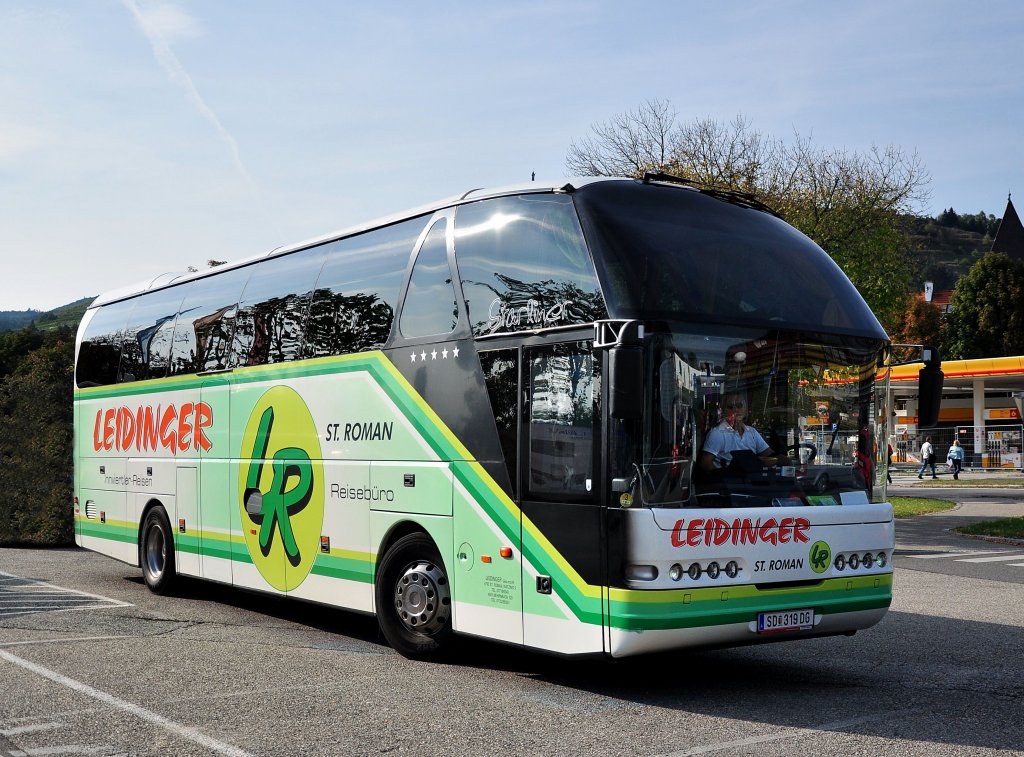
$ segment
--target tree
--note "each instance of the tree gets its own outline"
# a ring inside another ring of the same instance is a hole
[[[992,252],[985,255],[957,282],[951,301],[952,311],[947,317],[943,332],[944,357],[951,359],[965,359],[1017,355],[1024,354],[1024,262],[1013,261],[1004,253]]]
[[[637,109],[593,126],[591,136],[571,144],[566,160],[569,171],[576,174],[641,176],[647,170],[664,171],[701,184],[754,193],[827,251],[845,271],[886,328],[893,329],[905,307],[913,273],[906,264],[905,251],[911,244],[899,216],[914,213],[928,197],[927,185],[930,180],[916,153],[907,153],[895,146],[873,147],[865,152],[818,148],[809,139],[796,134],[791,143],[759,133],[741,115],[728,124],[706,118],[681,123],[668,101],[650,100]]]
[[[74,353],[74,336],[68,332],[32,351],[0,385],[0,539],[0,544],[69,544],[73,538],[72,502],[72,417],[73,413],[72,380]]]
[[[894,342],[915,345],[919,344],[939,347],[941,343],[942,317],[940,309],[935,305],[917,297],[910,297],[894,332],[890,334]]]

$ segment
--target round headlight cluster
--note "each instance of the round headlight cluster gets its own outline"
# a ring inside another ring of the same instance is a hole
[[[848,568],[852,570],[856,570],[861,567],[868,569],[875,567],[882,568],[886,567],[888,562],[886,553],[881,551],[876,554],[870,552],[866,552],[862,554],[855,553],[848,555],[838,554],[834,561],[834,566],[837,571],[842,571]]]
[[[731,560],[723,567],[716,561],[710,562],[705,568],[699,563],[692,563],[685,571],[685,575],[692,580],[698,580],[705,574],[712,580],[718,579],[722,572],[730,579],[735,578],[739,573],[739,565],[735,560]],[[684,575],[684,569],[680,564],[673,564],[669,570],[669,576],[674,581],[680,581]]]

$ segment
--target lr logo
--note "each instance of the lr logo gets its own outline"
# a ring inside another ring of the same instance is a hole
[[[831,550],[828,544],[823,541],[817,541],[811,547],[809,554],[809,560],[812,570],[816,573],[822,573],[827,570],[831,562]]]
[[[239,488],[241,520],[246,546],[255,566],[270,585],[281,591],[292,590],[302,583],[310,571],[319,546],[324,510],[323,470],[318,435],[311,415],[300,395],[288,386],[276,386],[264,393],[250,414],[241,445],[243,460],[239,470]]]

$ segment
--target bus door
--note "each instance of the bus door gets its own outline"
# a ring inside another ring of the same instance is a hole
[[[528,645],[565,653],[602,650],[602,598],[604,550],[602,540],[601,511],[596,494],[598,435],[594,400],[598,385],[594,352],[590,341],[523,347],[522,371],[523,403],[520,427],[519,493],[523,520],[523,551],[524,642]]]
[[[199,447],[200,467],[199,528],[198,532],[201,575],[205,578],[226,583],[232,583],[231,540],[232,512],[237,512],[236,500],[231,483],[230,467],[230,385],[227,375],[212,375],[204,378],[200,390],[199,403],[194,416],[200,428],[193,428],[193,434],[199,435],[193,443]]]

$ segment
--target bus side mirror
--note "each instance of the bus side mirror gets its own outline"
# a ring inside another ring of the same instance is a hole
[[[643,395],[642,351],[638,348],[628,347],[615,347],[609,351],[609,411],[612,418],[628,420],[640,418],[642,413]]]
[[[925,366],[919,371],[918,428],[930,428],[935,426],[938,420],[943,387],[944,374],[941,368],[941,362],[937,349],[926,347],[924,351],[924,358]]]

